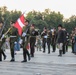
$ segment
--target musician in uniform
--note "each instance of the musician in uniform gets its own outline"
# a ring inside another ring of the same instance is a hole
[[[44,54],[45,52],[47,40],[47,28],[45,26],[41,34],[42,40],[43,52]]]
[[[4,29],[2,32],[3,25],[3,21],[0,21],[0,61],[2,61],[2,54],[4,57],[4,61],[6,58],[6,53],[5,55],[4,51],[2,47],[5,42],[6,38],[2,36],[4,32]]]
[[[52,35],[50,30],[47,30],[47,44],[48,50],[48,54],[50,54],[50,50],[51,40]]]
[[[18,29],[14,27],[14,23],[16,22],[11,21],[11,26],[8,33],[8,36],[10,36],[10,46],[11,58],[10,62],[14,62],[15,60],[14,51],[14,47],[16,40],[17,42],[19,37],[18,30]]]
[[[55,52],[56,50],[56,35],[57,37],[56,29],[54,27],[52,31],[51,30],[52,34],[52,44],[51,42],[52,46],[52,52]]]

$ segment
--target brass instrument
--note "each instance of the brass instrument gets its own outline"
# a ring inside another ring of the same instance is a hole
[[[2,40],[5,36],[12,28],[13,27],[10,27],[7,32],[3,34],[0,40]]]
[[[3,34],[6,35],[12,28],[11,26],[6,33]]]

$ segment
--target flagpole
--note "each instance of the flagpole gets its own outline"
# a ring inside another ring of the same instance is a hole
[[[28,30],[31,25],[32,22],[34,17],[33,17],[28,25],[26,30],[25,31],[26,34]]]
[[[25,11],[21,14],[24,15],[26,11]]]

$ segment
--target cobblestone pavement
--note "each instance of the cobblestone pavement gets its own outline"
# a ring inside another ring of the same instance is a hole
[[[21,63],[21,62],[23,59],[22,52],[22,48],[19,52],[18,51],[16,56],[15,54],[15,60],[17,61],[13,62],[10,62],[11,57],[10,56],[10,51],[8,48],[5,53],[6,53],[7,57],[7,59],[2,61],[1,63],[0,61],[0,75],[76,75],[76,55],[75,55],[71,53],[71,49],[69,47],[69,51],[61,57],[58,57],[58,48],[55,53],[52,53],[52,50],[50,54],[47,53],[47,50],[44,54],[42,51],[35,51],[35,57],[33,58],[31,58],[31,60],[25,63]]]

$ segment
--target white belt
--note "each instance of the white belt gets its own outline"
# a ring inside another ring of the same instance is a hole
[[[43,37],[46,38],[47,38],[47,34],[46,36]]]
[[[16,36],[9,36],[12,37],[18,37]]]

